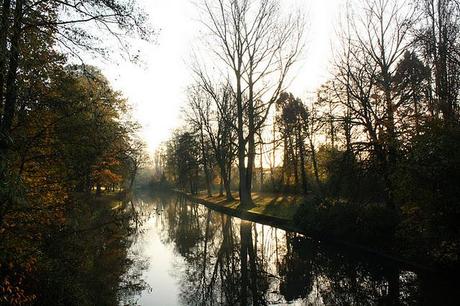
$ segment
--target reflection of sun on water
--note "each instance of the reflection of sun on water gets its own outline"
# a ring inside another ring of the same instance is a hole
[[[179,294],[175,272],[177,265],[173,260],[180,261],[175,255],[172,244],[166,244],[161,240],[160,233],[161,224],[159,215],[154,211],[142,226],[142,232],[133,248],[146,259],[148,263],[148,267],[143,276],[145,280],[151,289],[144,291],[138,301],[139,305],[162,305],[166,306],[179,304],[178,298]]]

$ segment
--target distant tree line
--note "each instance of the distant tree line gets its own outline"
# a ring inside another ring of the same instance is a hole
[[[211,196],[214,184],[221,184],[220,193],[232,199],[232,190],[238,192],[242,205],[251,205],[251,191],[258,191],[305,195],[306,203],[299,211],[297,221],[311,230],[327,232],[340,237],[358,231],[364,235],[356,240],[370,239],[376,241],[377,234],[401,242],[401,248],[416,246],[418,251],[411,251],[415,257],[434,258],[440,263],[453,262],[460,252],[458,219],[459,215],[460,147],[459,105],[460,67],[460,2],[439,0],[400,1],[392,0],[364,0],[347,2],[339,21],[340,29],[335,44],[331,78],[319,88],[315,96],[303,101],[286,91],[287,74],[304,46],[302,14],[282,15],[279,4],[273,1],[249,1],[223,0],[218,1],[202,1],[207,46],[212,48],[211,59],[198,59],[194,65],[195,81],[190,87],[187,105],[184,109],[186,123],[165,146],[163,167],[166,178],[193,193],[203,189]]]

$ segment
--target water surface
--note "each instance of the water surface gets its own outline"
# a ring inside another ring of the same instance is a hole
[[[148,286],[122,302],[127,304],[152,305],[306,305],[416,305],[455,305],[457,301],[457,292],[453,283],[449,280],[406,268],[395,263],[373,256],[314,241],[298,234],[224,215],[175,195],[160,195],[156,196],[140,195],[135,201],[136,207],[141,214],[138,234],[129,251],[131,259],[145,263],[140,276]]]

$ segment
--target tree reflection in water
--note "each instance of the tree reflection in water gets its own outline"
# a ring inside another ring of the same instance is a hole
[[[322,305],[370,305],[419,304],[449,304],[453,286],[435,279],[407,271],[392,262],[386,262],[381,259],[345,251],[333,246],[313,241],[298,234],[288,232],[268,226],[245,221],[212,211],[200,205],[194,204],[181,197],[164,196],[153,201],[156,212],[161,211],[157,217],[164,242],[173,244],[176,253],[184,259],[184,266],[176,275],[179,280],[181,303],[185,305],[262,305],[291,302],[295,304]]]
[[[66,226],[51,229],[43,239],[43,254],[37,255],[43,257],[37,272],[37,282],[39,295],[33,305],[103,305],[134,304],[136,297],[148,287],[141,277],[146,267],[146,262],[134,254],[130,254],[129,250],[134,241],[135,235],[135,225],[132,221],[130,210],[119,209],[115,210],[111,209],[110,202],[87,200],[80,200],[76,203],[69,203]],[[127,207],[127,203],[123,203],[122,207]]]

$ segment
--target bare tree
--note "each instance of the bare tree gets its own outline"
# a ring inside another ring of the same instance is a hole
[[[204,171],[206,188],[208,197],[212,196],[211,181],[211,172],[212,166],[210,160],[210,153],[208,149],[208,135],[205,135],[205,127],[210,124],[211,102],[200,88],[196,86],[190,86],[188,89],[188,109],[185,110],[188,122],[194,133],[198,134],[201,150],[201,161]]]
[[[209,44],[227,73],[232,87],[237,110],[236,123],[233,123],[237,134],[238,161],[240,190],[239,189],[241,205],[248,205],[252,203],[251,192],[255,153],[255,135],[266,119],[272,106],[283,89],[288,72],[296,60],[303,46],[302,42],[304,25],[301,15],[290,15],[283,19],[279,5],[276,1],[268,0],[222,0],[214,1],[204,0],[202,7],[206,17],[203,22],[211,37]]]
[[[203,84],[190,87],[189,107],[186,110],[188,121],[194,125],[206,138],[210,145],[212,154],[219,168],[221,181],[226,194],[227,200],[232,200],[233,198],[231,191],[231,168],[234,158],[234,139],[235,134],[233,128],[228,122],[234,120],[235,116],[234,102],[231,88],[226,84],[220,85],[212,89],[209,83]]]
[[[391,189],[390,173],[395,165],[398,149],[397,112],[403,100],[395,82],[398,64],[407,49],[412,45],[413,41],[409,35],[415,21],[415,9],[407,3],[393,0],[366,0],[360,2],[362,6],[348,7],[347,26],[342,37],[343,48],[344,52],[337,64],[337,82],[346,88],[347,98],[343,100],[346,104],[346,109],[351,112],[354,119],[354,124],[360,125],[367,136],[367,143],[361,139],[357,143],[371,149],[380,164],[386,187],[386,202],[393,208]]]

